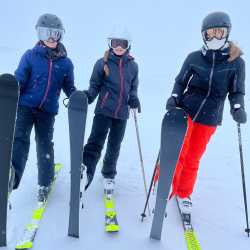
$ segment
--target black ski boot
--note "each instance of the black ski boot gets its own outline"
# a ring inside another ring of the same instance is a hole
[[[39,186],[38,193],[38,202],[46,203],[45,202],[47,201],[49,193],[50,193],[51,189],[51,185],[47,186]]]

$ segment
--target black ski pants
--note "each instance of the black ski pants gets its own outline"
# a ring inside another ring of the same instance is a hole
[[[124,137],[126,126],[127,120],[116,119],[106,116],[99,114],[94,115],[93,123],[91,133],[88,139],[88,141],[84,148],[83,157],[83,162],[87,167],[87,174],[90,182],[93,177],[95,172],[96,166],[100,158],[103,147],[108,133],[109,133],[108,138],[106,153],[104,157],[102,171],[102,175],[106,178],[114,178],[116,174],[116,166],[120,150],[121,143]]]
[[[20,182],[23,174],[28,157],[29,150],[30,146],[30,137],[31,131],[34,125],[35,133],[36,146],[38,165],[38,184],[42,186],[48,186],[52,181],[54,177],[54,151],[53,134],[54,130],[55,114],[32,108],[24,106],[19,106],[18,108],[16,124],[14,140],[13,147],[12,160],[12,164],[14,168],[15,172],[15,176],[14,189],[18,188]]]

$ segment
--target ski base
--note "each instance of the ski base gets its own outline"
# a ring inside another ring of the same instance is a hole
[[[15,249],[18,250],[22,249],[23,250],[27,250],[32,248],[35,237],[36,234],[39,228],[39,225],[41,221],[46,208],[48,203],[48,200],[44,201],[46,202],[38,202],[37,207],[33,210],[32,215],[32,219],[30,223],[25,226],[24,234],[22,240],[16,245]],[[53,189],[57,176],[62,167],[62,164],[55,164],[55,176],[54,180],[52,184],[52,189]]]
[[[110,198],[105,196],[104,198],[105,206],[105,231],[108,232],[118,232],[120,229],[120,227],[118,223],[116,210],[115,209],[115,203],[113,198]]]
[[[187,127],[187,115],[182,109],[176,108],[177,109],[172,109],[165,114],[162,122],[161,131],[160,161],[160,173],[158,183],[156,199],[153,219],[150,234],[150,239],[160,240],[162,232],[164,217],[168,200],[168,197],[171,190],[172,181],[174,176],[176,166],[182,146],[184,137],[186,133]]]

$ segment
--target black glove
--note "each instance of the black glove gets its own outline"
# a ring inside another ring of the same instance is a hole
[[[178,107],[179,103],[179,101],[176,97],[172,96],[167,100],[166,106],[166,110],[170,110],[175,108]]]
[[[242,108],[234,109],[232,109],[231,112],[233,119],[238,123],[246,123],[247,119],[247,115],[244,109],[245,108],[240,107]]]
[[[128,106],[129,104],[130,108],[134,109],[138,109],[138,113],[141,113],[141,107],[139,99],[137,96],[130,96],[128,102]]]
[[[88,100],[88,104],[91,104],[94,100],[90,95],[88,90],[83,90],[83,91],[86,95]]]

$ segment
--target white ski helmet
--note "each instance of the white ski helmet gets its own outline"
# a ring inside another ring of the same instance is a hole
[[[132,41],[130,34],[127,29],[122,26],[115,26],[112,30],[107,39],[108,39],[108,44],[111,49],[111,41],[112,39],[116,39],[127,40],[128,42],[128,48],[126,49],[130,49],[131,45],[131,41]]]

